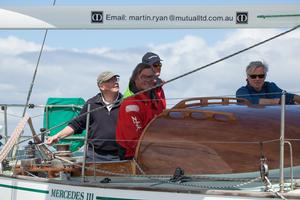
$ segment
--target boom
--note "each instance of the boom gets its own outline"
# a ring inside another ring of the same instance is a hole
[[[0,8],[0,29],[160,29],[217,28],[289,28],[300,24],[300,3],[293,5],[286,5],[232,6],[60,6],[10,7]]]

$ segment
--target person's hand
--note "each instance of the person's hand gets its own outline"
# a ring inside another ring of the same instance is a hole
[[[48,138],[46,142],[47,145],[51,145],[58,142],[59,140],[59,139],[58,135],[54,135],[54,136]]]

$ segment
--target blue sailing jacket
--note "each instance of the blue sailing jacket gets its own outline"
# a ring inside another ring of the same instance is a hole
[[[284,91],[275,84],[275,83],[266,81],[260,91],[256,91],[253,87],[248,84],[247,85],[240,88],[236,91],[236,97],[239,98],[244,98],[248,100],[253,104],[259,104],[259,99],[262,98],[270,99],[277,98],[281,99],[282,91]],[[286,104],[294,104],[294,103],[293,99],[295,94],[287,93],[286,94]]]

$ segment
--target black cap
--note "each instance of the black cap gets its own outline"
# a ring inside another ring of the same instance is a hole
[[[148,52],[143,56],[142,61],[142,62],[146,64],[153,65],[155,63],[162,61],[158,55],[154,53],[150,52]]]

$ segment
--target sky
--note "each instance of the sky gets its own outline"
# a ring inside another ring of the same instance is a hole
[[[163,60],[161,78],[166,81],[192,70],[202,66],[282,32],[288,29],[168,29],[164,30],[50,30],[48,33],[30,100],[34,104],[45,104],[48,97],[81,97],[86,100],[97,93],[96,79],[98,74],[105,70],[115,71],[121,75],[120,87],[122,92],[126,88],[133,68],[140,62],[143,55],[149,51],[157,53]],[[300,94],[299,79],[299,61],[300,31],[298,30],[273,41],[178,80],[164,86],[169,108],[180,100],[191,97],[220,96],[227,96],[234,97],[236,90],[241,86],[245,85],[245,68],[250,61],[259,60],[266,62],[269,66],[268,81],[276,82],[281,88],[294,93]],[[0,30],[0,104],[25,104],[27,95],[30,85],[45,31],[41,30]],[[127,1],[121,0],[117,1],[57,0],[55,5],[242,5],[299,4],[300,1],[290,0],[248,1],[220,1],[215,0],[207,1],[187,0],[183,1],[169,0],[136,1]],[[0,7],[9,6],[19,6],[52,5],[53,1],[31,0],[0,0]],[[13,120],[22,114],[19,109],[9,109],[9,118]]]

